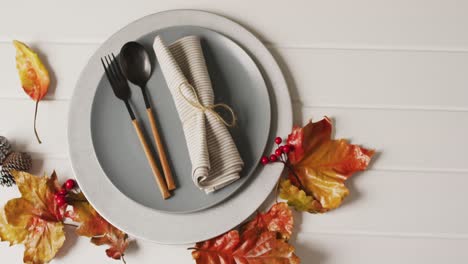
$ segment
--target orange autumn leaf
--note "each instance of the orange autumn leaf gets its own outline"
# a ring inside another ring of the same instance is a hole
[[[254,236],[241,240],[241,236],[237,230],[233,230],[221,236],[202,243],[197,243],[196,247],[192,253],[192,256],[195,260],[197,264],[222,264],[226,263],[233,264],[296,264],[301,263],[299,259],[294,253],[294,248],[286,242],[276,237],[276,232],[266,231]]]
[[[277,232],[266,231],[254,237],[246,238],[244,242],[238,248],[233,254],[235,262],[234,263],[242,264],[246,263],[253,264],[300,264],[300,259],[294,254],[295,248],[282,239],[277,238]]]
[[[120,230],[114,227],[98,214],[86,199],[84,195],[81,193],[76,193],[70,194],[69,203],[73,208],[71,212],[68,212],[68,216],[74,221],[80,224],[76,231],[77,235],[89,237],[91,238],[91,242],[97,245],[106,245],[110,246],[106,251],[107,256],[114,259],[121,259],[124,255],[124,253],[129,244],[128,235]]]
[[[290,173],[289,179],[292,185],[282,184],[280,192],[282,198],[292,201],[293,199],[297,204],[296,209],[301,208],[311,208],[306,211],[315,212],[324,212],[339,207],[343,199],[349,194],[349,190],[345,186],[344,182],[357,171],[361,171],[366,169],[375,151],[350,144],[344,139],[335,140],[331,139],[332,127],[331,121],[327,118],[315,123],[310,122],[303,128],[297,127],[293,129],[292,133],[288,136],[287,143],[293,147],[294,151],[290,152],[288,156],[291,169],[293,173]],[[312,202],[307,196],[312,197],[320,203],[320,207]],[[299,190],[293,190],[293,185]],[[286,191],[285,186],[290,189]],[[300,193],[301,189],[304,193]],[[312,204],[305,204],[307,202]]]
[[[192,252],[192,256],[196,261],[197,264],[212,264],[227,263],[231,264],[235,263],[233,254],[235,250],[241,242],[239,232],[236,230],[232,230],[218,237],[202,242],[198,242]]]
[[[54,194],[59,188],[57,178],[54,172],[51,177],[38,177],[25,172],[19,172],[12,172],[22,197],[13,199],[7,202],[0,215],[0,240],[10,242],[10,245],[21,244],[25,246],[24,258],[23,259],[25,263],[39,264],[48,262],[54,257],[65,241],[65,235],[62,222],[66,205],[59,206],[54,199]]]
[[[264,213],[258,213],[254,219],[244,225],[242,230],[244,235],[248,232],[255,229],[257,233],[258,232],[269,231],[278,232],[283,239],[288,241],[291,236],[293,227],[293,220],[292,213],[290,209],[286,203],[277,203],[272,206],[268,212]]]
[[[24,43],[14,40],[13,43],[16,49],[16,65],[23,89],[36,103],[34,121],[34,129],[36,137],[39,143],[41,143],[36,128],[36,120],[39,101],[43,99],[47,92],[50,84],[50,79],[48,71],[36,53],[26,45]]]
[[[193,249],[192,256],[195,260],[197,264],[289,264],[296,264],[301,263],[299,259],[294,253],[294,247],[288,244],[285,240],[291,236],[293,223],[292,214],[288,206],[284,203],[277,203],[267,213],[260,214],[240,228],[241,231],[235,230],[230,231],[218,237],[202,242],[197,243]]]

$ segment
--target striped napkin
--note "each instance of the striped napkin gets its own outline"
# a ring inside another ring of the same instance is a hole
[[[214,105],[214,94],[201,45],[200,40],[197,36],[188,36],[180,39],[167,47],[159,36],[156,36],[153,46],[155,53],[165,79],[170,90],[183,126],[186,141],[192,165],[192,177],[196,186],[208,193],[222,188],[239,179],[239,174],[244,165],[236,146],[227,128],[214,112],[206,111],[194,106],[192,102],[198,102],[205,107]]]

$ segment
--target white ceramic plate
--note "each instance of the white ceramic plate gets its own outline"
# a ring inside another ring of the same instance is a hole
[[[137,39],[141,36],[156,30],[177,26],[197,26],[216,31],[228,37],[245,49],[256,63],[263,74],[269,90],[272,109],[272,118],[270,135],[264,135],[270,137],[266,152],[270,153],[275,146],[271,143],[275,135],[288,135],[292,126],[292,109],[289,94],[285,80],[275,60],[268,50],[254,35],[238,24],[226,18],[202,11],[184,10],[175,10],[150,15],[134,22],[122,29],[104,42],[92,57],[83,71],[76,86],[70,107],[68,132],[69,152],[73,170],[81,188],[96,210],[113,225],[136,237],[164,244],[176,244],[191,243],[211,238],[224,232],[238,225],[253,213],[269,195],[282,171],[282,166],[278,164],[259,168],[231,198],[211,208],[188,214],[171,214],[149,208],[130,199],[115,187],[100,166],[93,147],[91,128],[91,119],[92,105],[97,86],[102,76],[102,71],[99,58],[110,52],[117,53],[123,43],[129,40]]]

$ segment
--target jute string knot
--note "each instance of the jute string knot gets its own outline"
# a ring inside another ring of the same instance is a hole
[[[225,125],[228,127],[234,127],[237,122],[237,118],[232,108],[226,104],[220,103],[209,105],[206,106],[202,104],[194,87],[186,81],[181,83],[178,87],[180,94],[185,101],[195,108],[197,108],[203,112],[209,112]],[[229,122],[224,119],[216,110],[216,108],[221,108],[225,110],[230,113],[231,117],[231,121]],[[193,93],[195,97],[195,101],[188,98],[183,94],[182,88],[184,85],[190,89]]]

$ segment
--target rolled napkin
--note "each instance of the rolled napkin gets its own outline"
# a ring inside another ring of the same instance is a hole
[[[226,126],[228,124],[214,111],[216,106],[221,106],[214,104],[214,93],[201,46],[200,39],[196,36],[188,36],[180,39],[167,47],[159,36],[156,36],[153,46],[159,64],[176,106],[182,125],[192,165],[192,178],[196,186],[208,193],[222,188],[237,180],[244,165],[237,148]],[[226,106],[221,104],[222,108]]]

